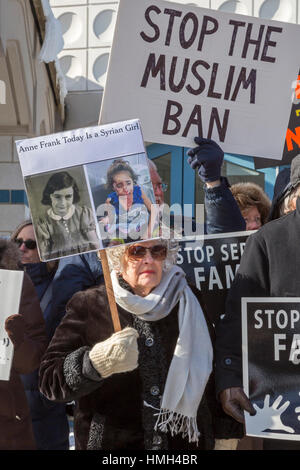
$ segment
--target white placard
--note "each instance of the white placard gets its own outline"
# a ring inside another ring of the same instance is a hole
[[[268,158],[281,159],[290,114],[293,84],[298,75],[299,65],[297,61],[300,38],[300,25],[292,24],[201,8],[195,6],[157,0],[120,0],[104,95],[100,115],[100,124],[136,117],[140,119],[145,141],[189,147],[194,145],[194,137],[198,135],[216,140],[226,152]]]
[[[16,145],[23,177],[29,176],[46,172],[90,163],[145,152],[144,144],[139,121],[135,119],[124,122],[120,122],[103,126],[90,127],[77,129],[54,134],[16,141]]]
[[[79,129],[17,141],[17,148],[33,223],[40,260],[46,261],[102,249],[113,245],[151,238],[154,228],[151,208],[155,201],[146,152],[139,120],[135,119],[106,125]]]
[[[0,307],[0,380],[8,381],[10,377],[11,366],[13,358],[13,354],[14,350],[13,345],[6,332],[4,326],[6,318],[11,315],[19,313],[19,307],[24,275],[24,271],[15,271],[3,269],[0,269],[0,296],[1,300]]]

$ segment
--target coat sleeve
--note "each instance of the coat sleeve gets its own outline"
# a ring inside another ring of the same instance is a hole
[[[226,388],[235,387],[242,387],[242,332],[241,309],[241,299],[244,297],[261,297],[270,295],[269,268],[265,243],[260,231],[248,237],[243,255],[241,259],[241,264],[229,291],[226,304],[225,315],[218,323],[216,330],[216,390],[217,394]]]
[[[226,178],[221,177],[221,185],[213,188],[208,188],[204,185],[205,195],[206,227],[206,232],[207,234],[243,231],[247,228],[237,203],[232,194],[229,188],[229,184]]]
[[[21,374],[27,374],[32,372],[39,367],[43,353],[45,352],[47,345],[47,339],[44,320],[37,294],[33,284],[28,275],[24,272],[24,277],[19,312],[23,316],[25,323],[25,335],[24,340],[14,351],[13,366],[16,371]]]
[[[53,326],[50,333],[50,337],[52,337],[57,327],[65,314],[66,306],[67,303],[75,293],[97,285],[103,282],[103,277],[101,263],[98,258],[96,252],[91,252],[60,259],[58,268],[52,281],[53,289],[53,294],[51,315]]]
[[[65,402],[75,400],[94,391],[101,385],[103,380],[91,365],[88,355],[90,349],[86,337],[86,326],[89,321],[88,303],[86,300],[85,292],[78,292],[72,298],[68,304],[66,313],[62,321],[58,327],[44,356],[40,367],[39,380],[39,387],[42,394],[52,401]]]

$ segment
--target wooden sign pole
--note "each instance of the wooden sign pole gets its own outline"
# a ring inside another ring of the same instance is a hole
[[[119,316],[113,290],[110,274],[106,251],[104,248],[100,252],[100,256],[104,277],[109,304],[113,323],[114,328],[114,332],[121,331],[121,327],[120,323]]]

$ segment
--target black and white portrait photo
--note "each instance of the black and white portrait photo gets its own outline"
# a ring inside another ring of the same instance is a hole
[[[100,244],[96,229],[96,220],[83,166],[79,166],[27,177],[25,183],[35,231],[40,257],[44,261],[84,252],[100,249]]]

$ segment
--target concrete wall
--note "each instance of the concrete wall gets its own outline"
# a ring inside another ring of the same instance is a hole
[[[30,0],[0,0],[0,83],[4,84],[5,91],[4,96],[0,94],[0,236],[8,236],[15,226],[29,216],[23,181],[15,146],[15,141],[21,138],[31,137],[36,135],[52,133],[62,129],[62,122],[59,116],[58,107],[53,90],[53,84],[49,78],[49,70],[44,63],[39,62],[38,57],[41,47],[39,31],[35,22]]]

